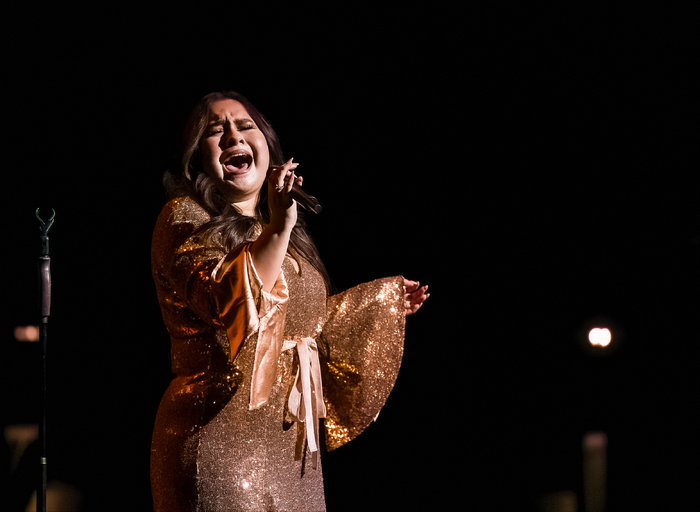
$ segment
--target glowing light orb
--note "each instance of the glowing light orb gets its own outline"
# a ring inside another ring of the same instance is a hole
[[[605,347],[609,345],[611,341],[612,337],[611,331],[607,328],[592,328],[589,333],[588,338],[591,344],[591,345]]]
[[[14,331],[14,336],[17,341],[28,342],[35,342],[39,341],[40,331],[38,326],[17,326]]]

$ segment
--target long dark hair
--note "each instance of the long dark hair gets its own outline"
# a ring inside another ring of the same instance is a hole
[[[267,198],[267,186],[263,183],[256,208],[255,218],[244,215],[225,198],[204,170],[199,149],[199,144],[207,125],[212,104],[222,100],[231,99],[241,103],[263,134],[267,142],[271,166],[279,166],[285,162],[277,135],[268,121],[245,97],[234,91],[212,92],[204,96],[192,110],[186,124],[178,158],[173,168],[165,173],[164,183],[170,198],[190,196],[211,215],[211,220],[201,228],[204,238],[220,244],[227,253],[242,243],[255,239],[261,228],[268,224],[270,219]],[[330,280],[316,248],[306,228],[304,212],[300,209],[297,216],[297,222],[291,233],[289,245],[293,253],[306,259],[323,277],[328,293],[331,289]]]

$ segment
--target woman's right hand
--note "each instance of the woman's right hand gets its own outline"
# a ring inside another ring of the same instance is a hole
[[[268,292],[272,290],[280,271],[285,256],[287,252],[290,236],[297,219],[297,212],[296,203],[291,196],[292,187],[295,181],[301,185],[302,179],[294,176],[294,170],[298,164],[290,160],[283,165],[271,167],[268,176],[268,203],[270,211],[270,223],[264,227],[259,237],[251,246],[251,253],[256,270],[263,283],[263,289]]]
[[[294,170],[299,165],[291,159],[281,166],[274,166],[270,168],[267,181],[268,191],[268,201],[270,212],[270,227],[278,232],[290,232],[296,223],[297,217],[297,211],[296,204],[291,195],[292,188],[295,181],[299,186],[303,181],[301,177],[296,177]]]

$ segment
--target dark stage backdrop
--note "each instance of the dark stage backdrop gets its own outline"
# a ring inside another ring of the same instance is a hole
[[[329,510],[533,510],[544,493],[570,489],[582,498],[581,439],[585,432],[602,429],[609,436],[609,510],[672,509],[689,497],[697,479],[697,425],[691,422],[697,401],[692,354],[698,339],[698,240],[700,225],[697,148],[697,96],[690,69],[696,67],[684,13],[538,9],[498,12],[404,8],[253,12],[230,5],[222,10],[144,12],[96,7],[91,11],[22,12],[3,30],[3,143],[4,147],[2,312],[3,424],[32,421],[30,368],[20,365],[12,329],[36,322],[37,207],[57,211],[51,238],[53,302],[49,339],[49,475],[84,489],[89,510],[150,510],[149,443],[156,408],[169,379],[169,341],[161,320],[150,273],[149,248],[152,228],[165,199],[161,184],[189,107],[206,92],[231,88],[243,93],[268,117],[280,136],[285,154],[298,160],[305,187],[320,198],[325,211],[309,223],[337,289],[397,273],[430,285],[432,296],[420,314],[408,319],[405,359],[396,387],[378,420],[357,441],[324,458]],[[617,328],[609,356],[599,358],[585,351],[581,331],[601,317]]]

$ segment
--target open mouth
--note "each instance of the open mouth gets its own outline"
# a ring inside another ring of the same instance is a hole
[[[237,153],[228,158],[224,163],[223,166],[226,170],[232,173],[245,171],[249,169],[252,164],[253,160],[252,156],[248,154],[244,153]]]

